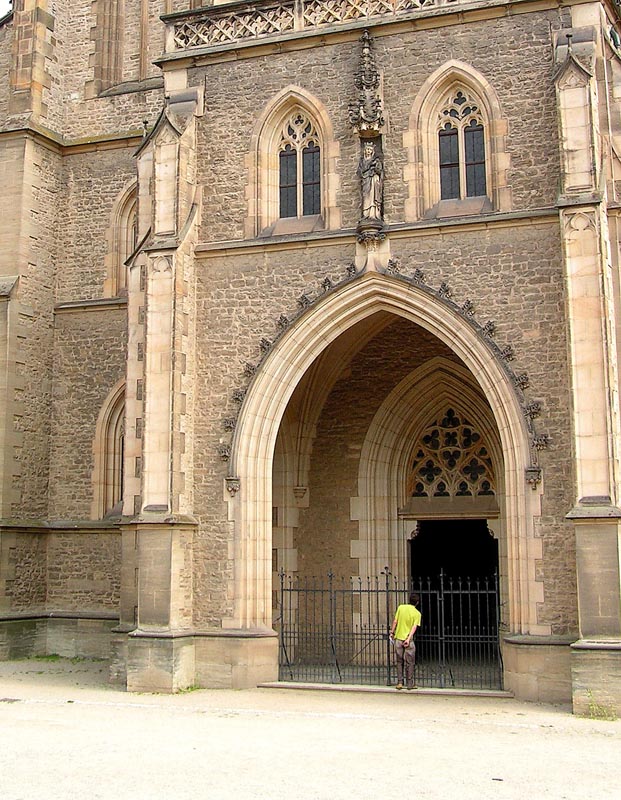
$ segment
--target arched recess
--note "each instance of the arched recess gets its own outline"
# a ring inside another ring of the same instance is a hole
[[[299,524],[300,509],[310,507],[311,489],[309,485],[309,474],[312,452],[317,430],[317,424],[327,399],[342,371],[342,363],[347,363],[391,322],[394,317],[388,314],[374,314],[371,320],[366,321],[363,330],[350,330],[351,335],[340,336],[312,365],[299,383],[288,404],[279,430],[274,457],[272,512],[275,526],[273,543],[274,565],[278,571],[283,569],[287,572],[297,572],[297,550],[294,546],[294,534]]]
[[[338,184],[336,165],[339,152],[339,144],[334,137],[333,127],[324,104],[312,94],[301,87],[290,85],[279,92],[266,106],[255,125],[250,143],[248,180],[246,193],[248,212],[246,223],[246,237],[272,233],[275,224],[279,219],[279,147],[282,128],[287,118],[297,107],[313,122],[319,134],[321,153],[321,218],[312,222],[313,226],[328,229],[340,229],[340,212],[336,205],[336,195]]]
[[[508,179],[509,154],[507,148],[507,121],[502,115],[501,104],[494,88],[481,73],[469,64],[456,60],[451,60],[440,67],[425,81],[417,95],[410,114],[408,129],[404,135],[404,145],[407,150],[407,163],[404,174],[408,189],[405,211],[406,221],[412,221],[437,213],[440,199],[440,171],[438,141],[437,118],[441,106],[446,103],[453,92],[461,90],[466,92],[468,99],[478,105],[485,132],[485,158],[487,169],[487,193],[490,203],[490,210],[506,211],[511,209],[511,197]],[[451,214],[468,214],[483,210],[465,201],[451,203]]]
[[[415,449],[423,433],[432,421],[449,408],[454,409],[459,416],[464,416],[482,436],[489,450],[494,473],[499,477],[493,504],[473,498],[463,498],[461,512],[476,514],[478,508],[483,519],[491,512],[495,516],[505,502],[502,446],[491,409],[469,371],[447,358],[437,357],[427,362],[400,382],[382,403],[369,427],[361,452],[358,482],[358,496],[351,500],[359,521],[360,539],[352,543],[352,557],[358,558],[360,575],[378,575],[385,566],[402,579],[407,578],[406,528],[411,528],[413,523],[406,524],[405,515],[414,518],[413,511],[417,507],[426,518],[434,515],[434,504],[438,509],[437,517],[446,516],[447,503],[414,501],[408,499],[407,480]]]
[[[125,410],[125,380],[121,379],[112,389],[102,407],[98,417],[93,445],[94,467],[92,475],[93,497],[91,515],[93,519],[100,519],[119,507],[123,496],[123,473]]]
[[[127,269],[126,262],[137,246],[137,181],[131,181],[119,194],[114,204],[107,235],[107,252],[105,260],[106,270],[106,278],[104,284],[104,297],[116,297],[127,293]]]
[[[288,403],[295,389],[315,360],[331,342],[356,323],[378,312],[384,311],[401,316],[424,328],[450,347],[471,373],[492,411],[502,449],[504,469],[504,506],[509,572],[509,621],[513,631],[544,633],[537,625],[536,604],[542,600],[541,585],[535,581],[535,561],[540,551],[535,542],[533,517],[538,511],[538,495],[526,486],[524,471],[530,462],[529,442],[524,417],[509,378],[492,352],[467,321],[441,302],[431,300],[428,293],[394,278],[376,273],[368,273],[356,281],[337,289],[310,309],[280,339],[261,366],[247,392],[233,439],[230,464],[231,474],[240,479],[240,490],[231,497],[230,517],[234,523],[234,576],[230,594],[233,599],[233,616],[222,623],[226,627],[248,629],[271,628],[272,552],[271,520],[272,497],[272,466],[276,437]]]

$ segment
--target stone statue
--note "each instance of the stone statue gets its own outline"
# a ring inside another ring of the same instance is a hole
[[[376,144],[371,141],[365,141],[362,154],[360,159],[357,173],[361,180],[362,200],[362,219],[382,220],[384,169],[382,155],[377,150]]]

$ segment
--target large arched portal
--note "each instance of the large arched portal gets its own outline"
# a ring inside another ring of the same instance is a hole
[[[304,576],[332,573],[365,579],[387,568],[397,580],[408,577],[408,539],[420,519],[488,518],[499,544],[506,627],[524,633],[536,626],[536,603],[543,600],[535,579],[535,562],[541,552],[532,530],[538,495],[526,485],[524,471],[530,464],[526,425],[508,375],[489,347],[468,322],[438,300],[397,279],[373,273],[340,288],[316,304],[288,330],[266,358],[247,393],[233,443],[232,474],[241,489],[230,500],[235,529],[234,617],[227,624],[250,631],[272,627],[274,570],[281,569]],[[485,438],[493,490],[462,492],[457,481],[453,496],[417,497],[412,473],[418,441],[435,417],[450,410],[466,419]]]

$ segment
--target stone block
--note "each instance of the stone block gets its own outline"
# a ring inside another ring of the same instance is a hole
[[[127,691],[172,693],[195,685],[194,642],[192,637],[160,637],[145,635],[140,631],[129,634],[127,645]]]
[[[571,651],[571,669],[573,689],[572,696],[574,714],[603,719],[615,719],[621,716],[621,640],[580,640],[573,645]]]
[[[535,702],[566,703],[571,702],[572,692],[570,662],[570,641],[555,640],[544,637],[511,637],[503,642],[504,679],[505,689],[513,692],[518,699]]]
[[[201,636],[196,638],[196,683],[204,688],[252,688],[263,682],[275,681],[278,677],[278,640],[276,636],[247,636],[222,633],[222,635]]]

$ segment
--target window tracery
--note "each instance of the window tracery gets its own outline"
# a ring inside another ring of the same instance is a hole
[[[436,419],[423,433],[415,450],[409,482],[409,494],[413,497],[470,497],[495,495],[496,491],[494,472],[489,449],[483,437],[465,417],[458,415],[453,408],[448,408],[443,416]]]
[[[279,217],[286,218],[321,214],[321,158],[320,137],[314,122],[300,109],[296,109],[286,120],[282,129],[279,150]]]
[[[510,154],[508,150],[508,121],[503,115],[497,92],[483,74],[465,62],[451,60],[440,67],[425,80],[416,97],[411,111],[409,128],[404,135],[404,143],[408,151],[408,163],[403,174],[409,186],[405,214],[407,222],[419,219],[512,210],[511,191],[509,184]]]
[[[438,136],[440,179],[440,200],[461,199],[486,195],[486,166],[484,118],[477,102],[470,97],[463,88],[451,92],[438,114]]]
[[[333,230],[341,227],[341,214],[336,202],[338,182],[337,168],[340,144],[335,140],[332,123],[325,107],[319,99],[300,87],[292,85],[283,89],[267,104],[258,117],[250,143],[248,183],[246,194],[248,201],[248,214],[245,225],[246,237],[265,237],[284,234],[298,234],[326,229]]]

